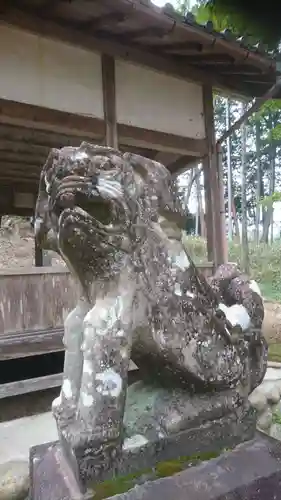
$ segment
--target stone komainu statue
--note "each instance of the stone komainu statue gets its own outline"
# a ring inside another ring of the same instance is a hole
[[[81,299],[65,321],[65,361],[63,383],[60,397],[54,401],[53,410],[61,433],[73,442],[90,440],[92,448],[105,464],[114,458],[123,441],[123,422],[130,358],[136,363],[143,379],[169,391],[171,387],[180,391],[177,401],[190,398],[192,393],[222,392],[234,388],[239,397],[244,398],[261,382],[266,369],[267,347],[261,331],[264,312],[262,299],[253,284],[233,265],[220,266],[209,281],[199,273],[183,247],[180,226],[182,218],[177,202],[176,188],[167,169],[162,164],[134,154],[125,153],[106,147],[82,143],[80,147],[66,147],[59,150],[52,150],[42,171],[35,220],[36,238],[43,248],[56,250],[65,261],[80,287]],[[175,404],[171,406],[165,402],[165,419],[160,410],[153,417],[158,426],[159,436],[172,429],[184,428],[182,405],[175,423]]]

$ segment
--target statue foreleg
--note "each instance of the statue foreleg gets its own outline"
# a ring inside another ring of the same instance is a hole
[[[63,427],[75,419],[80,389],[83,364],[83,356],[81,349],[83,338],[83,324],[84,318],[89,309],[89,304],[80,300],[77,305],[68,315],[64,324],[64,339],[65,353],[63,379],[61,391],[59,397],[54,400],[52,407],[54,415],[59,421],[61,427]]]
[[[87,314],[84,321],[84,338],[82,348],[84,359],[80,395],[78,405],[78,414],[82,432],[85,439],[91,443],[92,448],[96,449],[99,464],[101,458],[110,467],[111,459],[121,450],[123,433],[123,421],[131,346],[131,329],[126,319],[130,317],[130,307],[131,295],[127,293],[123,296],[110,296],[102,299],[98,299],[95,305]]]

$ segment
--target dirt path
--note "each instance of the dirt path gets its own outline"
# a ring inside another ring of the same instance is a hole
[[[271,301],[265,301],[265,316],[263,324],[263,331],[266,338],[269,343],[281,343],[281,304],[277,302]]]

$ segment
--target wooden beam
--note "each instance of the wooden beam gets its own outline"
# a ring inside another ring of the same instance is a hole
[[[205,194],[206,214],[207,245],[208,255],[208,260],[213,261],[215,266],[219,265],[220,257],[219,253],[220,249],[219,228],[220,224],[218,215],[220,210],[217,171],[215,141],[214,115],[213,108],[213,95],[211,86],[203,86],[203,100],[205,123],[205,131],[208,143],[208,153],[206,157],[203,161]]]
[[[7,151],[1,150],[1,144],[0,146],[0,161],[1,163],[5,163],[7,162],[8,164],[13,163],[24,165],[28,165],[29,166],[34,165],[39,167],[43,166],[46,160],[47,155],[45,154],[40,155],[42,156],[38,156],[38,154],[29,154],[26,152],[21,152]]]
[[[12,202],[14,194],[14,192],[29,193],[34,193],[34,190],[29,191],[31,190],[24,184],[22,184],[18,182],[15,182],[12,187],[10,184],[5,185],[2,181],[0,184],[0,205],[2,200],[11,200],[11,204]]]
[[[31,189],[31,190],[35,189],[37,191],[39,184],[39,176],[38,174],[38,179],[33,177],[25,176],[21,171],[21,174],[16,174],[15,176],[0,174],[0,183],[5,184],[12,184],[13,187],[16,183],[18,184],[22,184],[27,185],[32,188]]]
[[[2,99],[0,99],[0,123],[26,127],[28,128],[48,130],[51,132],[61,132],[67,134],[78,136],[84,138],[86,133],[88,138],[105,137],[105,128],[104,121],[100,119],[91,117],[87,117],[70,113],[28,104]]]
[[[103,120],[45,108],[37,106],[0,99],[0,122],[4,123],[13,124],[18,127],[31,128],[33,137],[36,138],[37,131],[34,129],[38,129],[38,137],[43,132],[49,131],[52,138],[55,137],[54,131],[84,140],[95,141],[96,137],[105,138],[105,123]],[[129,126],[124,124],[117,124],[117,132],[120,143],[135,147],[175,153],[197,157],[203,157],[207,151],[207,144],[206,139],[195,139],[142,128]],[[58,144],[57,148],[63,146]]]
[[[102,68],[102,78],[103,96],[104,118],[106,129],[106,145],[117,149],[118,147],[117,125],[116,108],[116,96],[115,73],[115,62],[114,58],[103,53],[101,58]]]
[[[172,42],[160,43],[154,44],[149,42],[149,46],[150,50],[154,50],[158,52],[164,52],[168,54],[178,53],[176,54],[181,55],[196,53],[200,52],[203,48],[202,44],[197,42],[188,41],[184,40],[184,41],[174,43]]]
[[[142,148],[146,148],[153,149],[157,151],[168,152],[184,155],[184,154],[196,157],[203,157],[207,151],[207,144],[205,139],[196,139],[165,133],[131,126],[123,124],[118,124],[117,128],[118,132],[119,141],[126,144]]]
[[[115,12],[111,12],[93,19],[87,20],[86,21],[81,23],[81,27],[85,30],[90,29],[92,33],[93,32],[105,29],[110,29],[110,27],[116,27],[116,25],[125,21],[127,17],[125,13],[118,11]]]
[[[205,223],[206,229],[207,251],[207,255],[208,261],[214,261],[214,248],[213,225],[213,220],[212,209],[213,211],[212,203],[212,199],[210,181],[210,158],[208,154],[203,160],[204,185],[205,205]]]
[[[188,167],[187,166],[190,160],[190,158],[186,156],[180,156],[173,162],[168,165],[168,168],[173,175],[178,175],[181,173],[182,173],[187,170]]]
[[[180,156],[180,155],[173,153],[167,152],[163,152],[161,151],[157,153],[154,159],[156,161],[166,166],[175,162]]]
[[[47,155],[51,148],[56,148],[66,146],[76,146],[80,144],[83,137],[70,134],[65,134],[57,132],[52,132],[49,130],[42,130],[26,127],[24,123],[19,126],[3,124],[0,123],[0,141],[12,141],[16,147],[17,144],[26,148],[38,147],[47,149]],[[95,143],[102,143],[101,138],[94,138]]]
[[[212,54],[208,53],[201,52],[201,53],[193,55],[187,55],[186,60],[191,62],[193,64],[202,64],[206,65],[213,64],[213,65],[220,64],[227,65],[234,64],[235,60],[235,59],[227,54],[211,53]]]
[[[255,99],[251,107],[237,120],[233,124],[226,132],[224,132],[217,142],[220,144],[226,140],[234,131],[238,130],[245,121],[252,116],[253,113],[257,112],[260,108],[267,100],[272,99],[280,92],[281,88],[281,78],[278,78],[277,82],[266,92],[262,98]]]
[[[13,206],[6,206],[2,207],[1,205],[1,214],[3,215],[14,216],[12,215],[23,217],[30,217],[34,214],[34,210],[33,209],[25,208],[17,208]],[[0,180],[1,182],[1,178]]]
[[[62,378],[62,374],[60,373],[55,374],[23,380],[2,384],[0,384],[0,399],[11,397],[44,390],[61,386]]]
[[[144,28],[131,30],[122,30],[122,33],[116,34],[116,38],[120,42],[127,43],[127,44],[141,38],[148,38],[153,37],[153,39],[157,38],[158,40],[165,37],[171,32],[166,29],[158,26],[149,26]]]
[[[17,141],[8,139],[1,139],[1,133],[0,131],[0,154],[2,158],[2,154],[7,152],[16,153],[20,155],[23,154],[29,154],[40,157],[43,156],[46,158],[50,150],[50,146],[35,144],[30,144],[24,141]]]
[[[228,259],[228,248],[226,232],[225,202],[224,195],[223,165],[221,145],[217,145],[216,149],[217,163],[218,174],[217,175],[218,179],[219,209],[219,228],[220,248],[218,253],[219,255],[219,264],[227,263]]]
[[[32,178],[32,177],[36,178],[40,176],[41,168],[42,165],[30,164],[28,169],[27,164],[23,164],[19,162],[11,161],[0,162],[0,176],[2,172],[4,175],[19,174],[19,175],[23,173]]]

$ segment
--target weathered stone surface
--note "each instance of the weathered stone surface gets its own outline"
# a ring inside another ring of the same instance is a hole
[[[270,408],[266,408],[258,417],[257,425],[261,430],[266,431],[270,429],[272,423],[272,419],[273,415],[271,410]]]
[[[0,500],[25,500],[28,494],[29,486],[29,466],[28,462],[20,461],[11,462],[13,461],[4,464],[0,464]]]
[[[224,500],[281,500],[281,443],[259,433],[256,438],[238,446],[233,450],[199,465],[188,469],[175,475],[137,486],[126,493],[113,496],[111,500]],[[44,459],[38,472],[36,487],[40,485],[40,489],[33,489],[30,499],[43,500],[81,500],[94,498],[94,492],[89,490],[85,496],[70,496],[70,489],[63,480],[63,474],[60,474],[50,446],[48,451],[44,455]],[[49,488],[52,482],[54,488]],[[40,465],[40,458],[36,463]]]
[[[276,423],[273,423],[270,429],[270,437],[271,437],[277,440],[281,441],[281,425]]]
[[[252,441],[238,446],[235,450],[171,477],[137,486],[129,492],[111,497],[111,500],[209,500],[281,500],[281,443],[266,437],[259,436]]]
[[[274,422],[273,415],[277,412],[279,412],[279,408],[281,393],[281,370],[279,369],[269,368],[266,373],[263,382],[250,394],[249,399],[250,404],[257,410],[257,427],[272,436],[274,432]]]
[[[252,439],[255,434],[255,417],[251,409],[242,413],[240,408],[237,414],[230,413],[226,416],[186,430],[160,438],[156,436],[154,440],[148,440],[143,433],[139,434],[137,432],[129,438],[125,439],[122,453],[115,467],[110,470],[102,469],[97,479],[101,481],[107,480],[117,475],[124,476],[154,467],[159,462],[173,460],[183,457],[190,457],[204,453],[216,453],[223,449],[232,447],[241,442]],[[80,489],[79,479],[69,467],[69,461],[64,459],[60,442],[32,448],[30,457],[31,469],[31,499],[42,500],[71,500],[74,495],[84,497]],[[88,477],[94,484],[97,471],[93,469],[89,454],[86,460],[81,459],[80,464],[82,477]],[[150,430],[154,432],[154,428],[145,430],[151,436]]]
[[[251,281],[232,264],[220,266],[208,282],[198,271],[181,242],[181,228],[184,221],[175,183],[163,165],[134,154],[120,152],[111,148],[84,143],[78,148],[69,147],[51,151],[42,172],[36,209],[35,230],[37,240],[43,247],[57,251],[63,258],[80,285],[81,299],[65,321],[65,363],[61,394],[52,406],[57,422],[61,446],[71,474],[84,492],[89,481],[119,470],[126,454],[123,447],[124,423],[127,430],[127,449],[142,444],[153,450],[154,460],[157,454],[154,448],[164,451],[180,432],[187,432],[192,443],[191,428],[196,442],[199,430],[208,434],[206,426],[215,428],[222,417],[228,422],[247,412],[247,396],[263,379],[267,360],[267,347],[261,332],[264,309],[259,290],[253,288]],[[125,406],[130,358],[137,364],[147,389],[136,388],[135,403],[130,406],[133,397],[132,388]],[[135,410],[149,393],[151,405],[141,416]],[[172,231],[167,230],[166,221],[175,223]],[[178,453],[184,439],[177,441]],[[235,439],[241,437],[238,424]],[[152,380],[155,388],[149,388]]]
[[[249,396],[249,400],[252,406],[260,413],[261,413],[266,409],[268,405],[267,398],[263,391],[262,391],[258,388]]]
[[[278,386],[274,386],[268,391],[267,398],[269,403],[273,404],[277,404],[280,400],[280,390]]]

